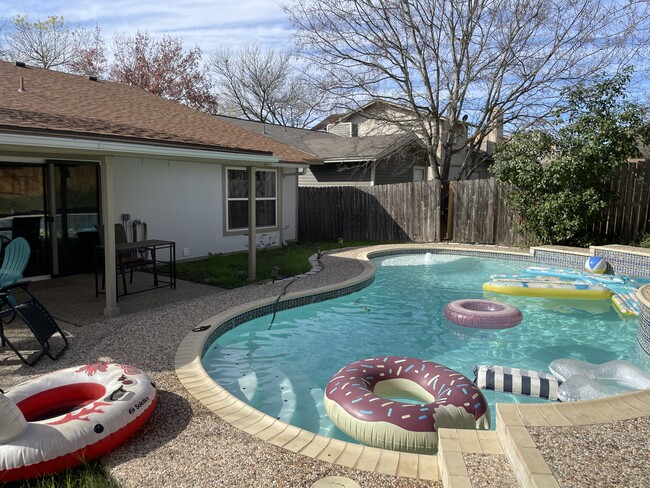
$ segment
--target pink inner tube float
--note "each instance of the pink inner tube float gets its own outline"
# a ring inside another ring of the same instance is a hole
[[[477,299],[464,299],[451,302],[447,304],[443,312],[446,318],[453,323],[466,327],[488,329],[502,329],[514,327],[520,323],[522,319],[522,314],[520,310],[510,305],[493,301]]]
[[[437,448],[439,428],[489,429],[489,407],[481,391],[471,380],[458,372],[437,363],[420,359],[398,356],[379,356],[358,361],[345,366],[332,377],[325,389],[324,404],[329,417],[339,429],[365,445],[398,451],[430,454]],[[419,403],[402,402],[390,398],[403,398],[416,399]]]

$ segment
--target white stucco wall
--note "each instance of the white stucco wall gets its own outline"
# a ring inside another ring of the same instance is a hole
[[[176,241],[177,259],[198,258],[212,253],[242,251],[247,250],[247,237],[243,235],[224,236],[223,166],[219,164],[200,163],[183,161],[130,158],[114,158],[115,204],[110,218],[116,223],[120,223],[122,214],[129,213],[132,220],[139,219],[147,223],[148,238]],[[282,178],[279,171],[280,200],[282,220],[284,239],[296,239],[295,176]],[[278,240],[277,233],[268,233],[271,240]],[[183,255],[183,248],[189,248],[189,255]]]

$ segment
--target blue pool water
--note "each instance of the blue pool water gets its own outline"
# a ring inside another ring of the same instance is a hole
[[[377,270],[375,282],[361,291],[332,300],[279,312],[271,325],[271,315],[245,323],[221,336],[204,355],[203,364],[209,375],[231,393],[262,412],[304,429],[323,435],[354,442],[332,424],[323,408],[323,390],[333,374],[346,364],[376,355],[399,355],[421,358],[441,363],[473,379],[472,367],[477,364],[493,364],[547,371],[549,362],[558,358],[572,358],[595,363],[621,358],[636,363],[636,343],[637,319],[621,319],[609,301],[574,301],[484,294],[482,287],[491,274],[517,272],[531,263],[447,255],[410,254],[385,257],[373,260]],[[442,312],[448,302],[462,298],[485,298],[508,303],[520,309],[524,318],[520,325],[510,329],[490,331],[463,328],[447,321]],[[493,429],[496,402],[544,402],[539,399],[484,390],[491,409]]]

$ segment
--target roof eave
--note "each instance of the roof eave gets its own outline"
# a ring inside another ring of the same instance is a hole
[[[325,164],[342,163],[363,163],[374,162],[378,159],[375,157],[355,157],[353,158],[326,158],[324,161]]]
[[[269,153],[241,152],[231,152],[221,149],[205,147],[199,148],[139,142],[129,142],[83,137],[64,137],[49,135],[22,134],[0,130],[0,149],[36,152],[62,152],[87,156],[122,156],[149,157],[155,159],[167,159],[196,160],[217,162],[221,161],[260,164],[270,164],[279,162],[279,158]],[[302,164],[296,161],[293,166]]]

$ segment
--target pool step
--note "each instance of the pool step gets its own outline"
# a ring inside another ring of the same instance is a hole
[[[512,469],[498,439],[495,431],[480,431],[468,429],[441,429],[439,433],[438,456],[438,463],[440,471],[440,477],[445,488],[517,488],[518,484]]]

